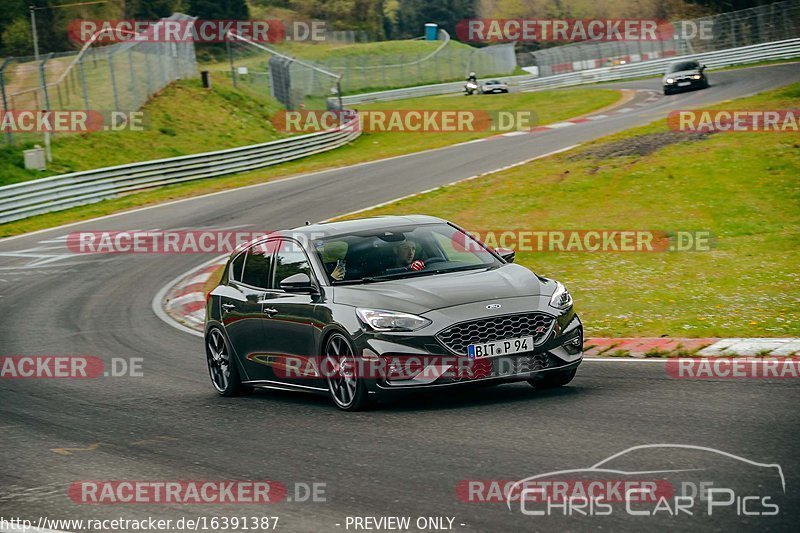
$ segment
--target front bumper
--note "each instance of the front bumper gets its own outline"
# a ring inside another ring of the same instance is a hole
[[[671,92],[680,92],[680,91],[696,89],[705,87],[706,83],[706,78],[696,79],[691,79],[681,80],[671,84],[664,83],[663,86],[666,91]],[[688,85],[679,85],[679,83],[688,83]]]
[[[583,326],[578,316],[571,309],[559,316],[554,316],[554,326],[548,331],[547,336],[530,351],[506,356],[471,359],[464,354],[453,354],[440,342],[436,335],[442,328],[428,334],[364,334],[356,339],[356,351],[364,360],[381,361],[378,367],[389,368],[396,364],[403,368],[401,372],[364,379],[369,392],[430,389],[480,383],[526,381],[546,373],[573,370],[583,361]],[[402,361],[414,360],[413,367],[406,367]]]

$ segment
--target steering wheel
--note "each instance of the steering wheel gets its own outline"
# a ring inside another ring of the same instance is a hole
[[[443,257],[432,257],[424,260],[426,267],[433,264],[445,262],[448,261]]]

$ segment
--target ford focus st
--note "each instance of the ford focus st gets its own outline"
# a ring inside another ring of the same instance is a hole
[[[232,253],[218,286],[209,294],[206,311],[205,340],[208,367],[214,389],[223,396],[242,394],[257,388],[278,388],[327,394],[341,410],[363,409],[379,397],[402,391],[526,381],[538,389],[561,386],[571,382],[582,359],[583,329],[568,291],[560,282],[538,276],[514,262],[514,251],[490,248],[450,222],[427,216],[373,218],[311,225],[267,235]]]

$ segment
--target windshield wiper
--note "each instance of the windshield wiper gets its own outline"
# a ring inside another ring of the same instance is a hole
[[[484,269],[489,270],[497,267],[494,265],[468,265],[468,266],[445,269],[424,270],[420,271],[402,272],[378,276],[366,277],[359,281],[361,282],[366,283],[372,283],[399,279],[420,277],[439,274]],[[353,283],[359,283],[355,279]]]

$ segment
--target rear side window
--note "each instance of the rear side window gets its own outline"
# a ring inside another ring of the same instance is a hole
[[[257,245],[250,248],[247,252],[247,256],[244,265],[244,270],[241,281],[246,284],[255,287],[263,288],[267,287],[268,283],[272,258],[272,246],[264,245]]]
[[[229,278],[235,281],[241,281],[242,272],[242,268],[244,264],[245,258],[247,254],[245,252],[238,255],[232,262],[230,267]]]

